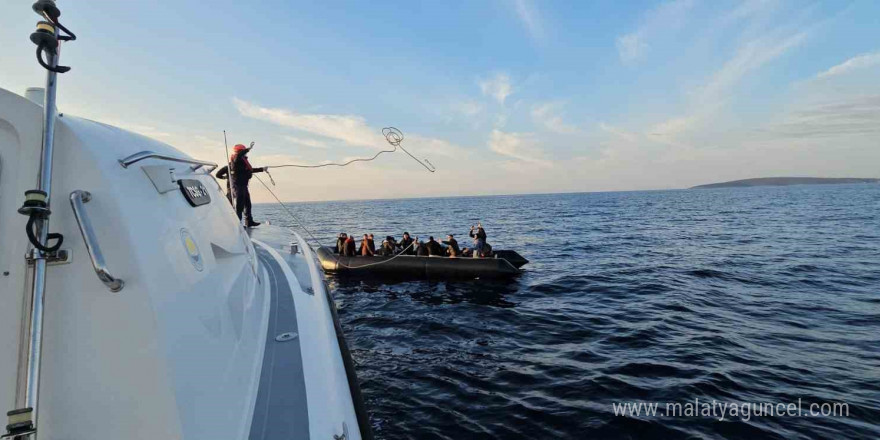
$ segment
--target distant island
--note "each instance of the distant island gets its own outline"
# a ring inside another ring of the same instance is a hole
[[[876,178],[825,178],[803,177],[771,177],[767,178],[757,178],[731,181],[694,186],[690,189],[704,189],[719,188],[742,187],[773,186],[808,185],[825,184],[844,184],[867,183],[880,183],[880,179]]]

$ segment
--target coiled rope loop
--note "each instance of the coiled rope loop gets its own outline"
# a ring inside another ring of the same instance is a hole
[[[430,172],[434,173],[437,169],[428,159],[420,160],[403,147],[402,142],[405,139],[403,133],[395,127],[386,127],[382,129],[382,133],[388,143],[395,148],[387,150],[381,150],[371,157],[367,158],[357,158],[341,163],[333,163],[333,162],[314,165],[286,164],[280,165],[270,165],[263,168],[283,168],[288,167],[312,169],[333,166],[344,167],[356,162],[368,162],[374,160],[384,153],[394,153],[399,148]]]

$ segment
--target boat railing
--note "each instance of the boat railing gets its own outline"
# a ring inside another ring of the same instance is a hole
[[[157,159],[190,164],[193,171],[197,170],[202,167],[209,167],[207,170],[209,173],[218,167],[216,163],[177,156],[173,156],[154,152],[152,151],[146,150],[131,155],[119,160],[119,162],[123,168],[127,168],[133,164],[146,159]]]
[[[108,269],[100,246],[93,228],[90,219],[85,210],[85,203],[91,200],[91,193],[81,190],[75,190],[70,195],[70,202],[80,231],[91,259],[92,264],[99,279],[109,288],[111,292],[118,292],[122,290],[124,286],[124,281],[112,275]]]

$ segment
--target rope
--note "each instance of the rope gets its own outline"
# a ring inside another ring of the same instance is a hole
[[[356,267],[349,266],[340,262],[339,257],[334,254],[335,259],[336,257],[337,264],[349,269],[360,269],[374,266],[386,263],[391,261],[401,256],[410,248],[416,243],[414,239],[413,242],[399,253],[395,255],[391,258],[387,260],[379,261],[381,262],[372,263]]]
[[[394,153],[399,148],[430,172],[433,173],[436,171],[436,167],[427,159],[421,160],[417,158],[401,145],[404,137],[401,131],[393,127],[386,127],[381,130],[387,142],[395,148],[387,150],[382,150],[378,152],[373,156],[368,158],[356,158],[343,163],[327,163],[315,165],[303,165],[295,164],[273,165],[264,168],[279,168],[290,167],[312,169],[333,166],[344,167],[356,162],[368,162],[374,160],[384,153]]]
[[[254,176],[265,188],[282,207],[292,219],[296,222],[298,226],[302,228],[317,245],[319,249],[322,245],[319,239],[317,239],[292,212],[265,183],[260,177],[255,174]],[[407,250],[415,245],[415,241],[414,239],[410,245],[405,248],[398,254],[387,260],[356,267],[349,266],[341,262],[338,255],[333,254],[337,264],[349,269],[358,269],[370,267],[386,263],[395,259],[404,254]]]
[[[278,203],[296,223],[299,227],[303,229],[308,235],[317,245],[318,247],[322,246],[321,242],[306,228],[302,221],[299,220],[292,212],[277,196],[265,183],[260,177],[255,174],[252,176],[257,178],[257,179],[275,199]]]

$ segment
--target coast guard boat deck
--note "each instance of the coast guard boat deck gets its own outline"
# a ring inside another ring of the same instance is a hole
[[[28,217],[18,212],[25,191],[33,189],[43,160],[40,147],[43,134],[43,105],[0,88],[0,329],[0,401],[4,412],[38,406],[32,417],[39,438],[274,439],[358,439],[372,436],[350,359],[317,259],[299,235],[269,228],[250,237],[209,171],[217,165],[192,158],[166,144],[104,124],[67,115],[55,115],[50,229],[65,237],[60,252],[45,255],[45,302],[34,297],[35,269],[31,243],[25,233]],[[32,315],[41,321],[35,333]],[[291,253],[289,243],[297,243],[297,252]],[[34,368],[34,352],[42,356]]]

